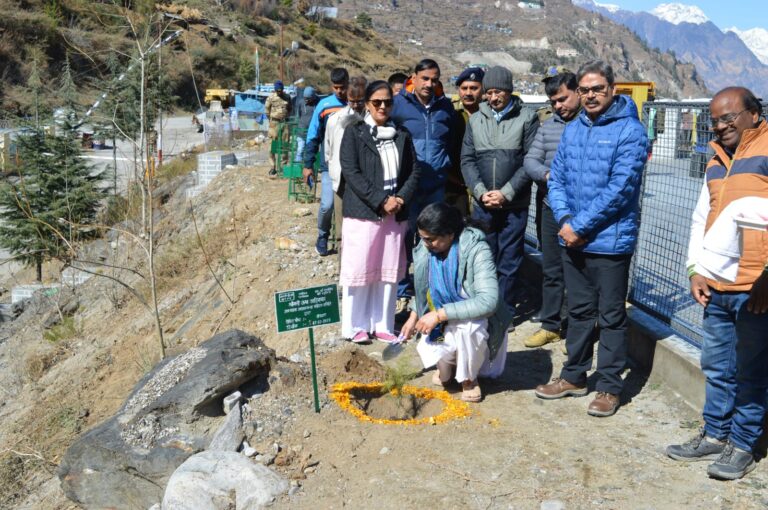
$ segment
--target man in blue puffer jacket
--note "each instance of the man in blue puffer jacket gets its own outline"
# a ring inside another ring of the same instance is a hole
[[[614,76],[611,66],[601,61],[594,61],[583,65],[577,73],[578,89],[583,109],[578,119],[566,127],[550,171],[548,199],[555,218],[561,228],[558,234],[565,249],[563,256],[564,275],[568,297],[568,332],[566,340],[568,358],[559,377],[548,384],[537,387],[534,393],[542,399],[587,395],[586,376],[592,365],[595,322],[600,329],[597,368],[597,397],[589,404],[588,413],[593,416],[610,416],[616,412],[623,383],[621,376],[627,357],[627,317],[625,305],[630,261],[635,248],[639,224],[639,199],[642,173],[647,157],[647,138],[633,101],[625,96],[615,95]]]
[[[409,231],[406,241],[406,252],[410,263],[412,259],[413,237],[416,231],[416,220],[423,209],[429,204],[443,201],[445,196],[445,184],[449,170],[453,165],[458,163],[461,140],[459,140],[458,117],[449,98],[444,95],[440,81],[440,68],[433,59],[423,59],[415,67],[413,74],[406,83],[404,89],[394,97],[391,119],[397,127],[402,127],[411,134],[420,170],[418,190],[409,206]],[[413,296],[413,282],[408,274],[398,287],[398,311],[402,309],[409,298]]]

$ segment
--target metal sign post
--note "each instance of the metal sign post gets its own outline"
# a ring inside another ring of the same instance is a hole
[[[309,337],[312,380],[314,396],[315,412],[320,412],[317,378],[313,327],[341,322],[340,321],[337,285],[333,284],[322,286],[284,291],[275,293],[275,306],[277,329],[278,333],[281,333],[303,329],[309,329]]]

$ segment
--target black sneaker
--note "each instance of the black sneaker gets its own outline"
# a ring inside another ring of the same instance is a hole
[[[328,249],[328,239],[325,237],[318,237],[316,243],[315,247],[316,251],[319,255],[323,257],[329,255],[330,253]]]
[[[735,480],[741,478],[754,469],[756,466],[752,453],[737,448],[729,441],[725,446],[722,453],[718,459],[708,467],[707,472],[710,477],[722,480]]]
[[[277,172],[275,168],[270,169],[268,176],[273,177],[277,176]]]
[[[702,429],[697,436],[685,443],[680,445],[671,445],[667,447],[666,452],[668,456],[675,460],[686,462],[713,460],[717,459],[725,449],[725,443],[714,443],[705,439],[706,435],[704,430]]]

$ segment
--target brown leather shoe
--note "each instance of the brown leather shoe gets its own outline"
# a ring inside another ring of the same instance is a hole
[[[553,378],[551,383],[537,386],[535,390],[536,396],[543,399],[557,399],[569,396],[585,396],[588,391],[586,385],[575,385],[561,378]]]
[[[596,397],[589,405],[587,414],[598,417],[606,417],[614,415],[619,405],[619,397],[620,396],[604,392],[598,392]]]

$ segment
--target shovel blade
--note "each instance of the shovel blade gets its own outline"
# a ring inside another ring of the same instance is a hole
[[[404,351],[406,346],[404,342],[400,342],[396,343],[393,343],[384,348],[382,352],[382,357],[384,361],[388,361],[395,358],[399,355]]]

